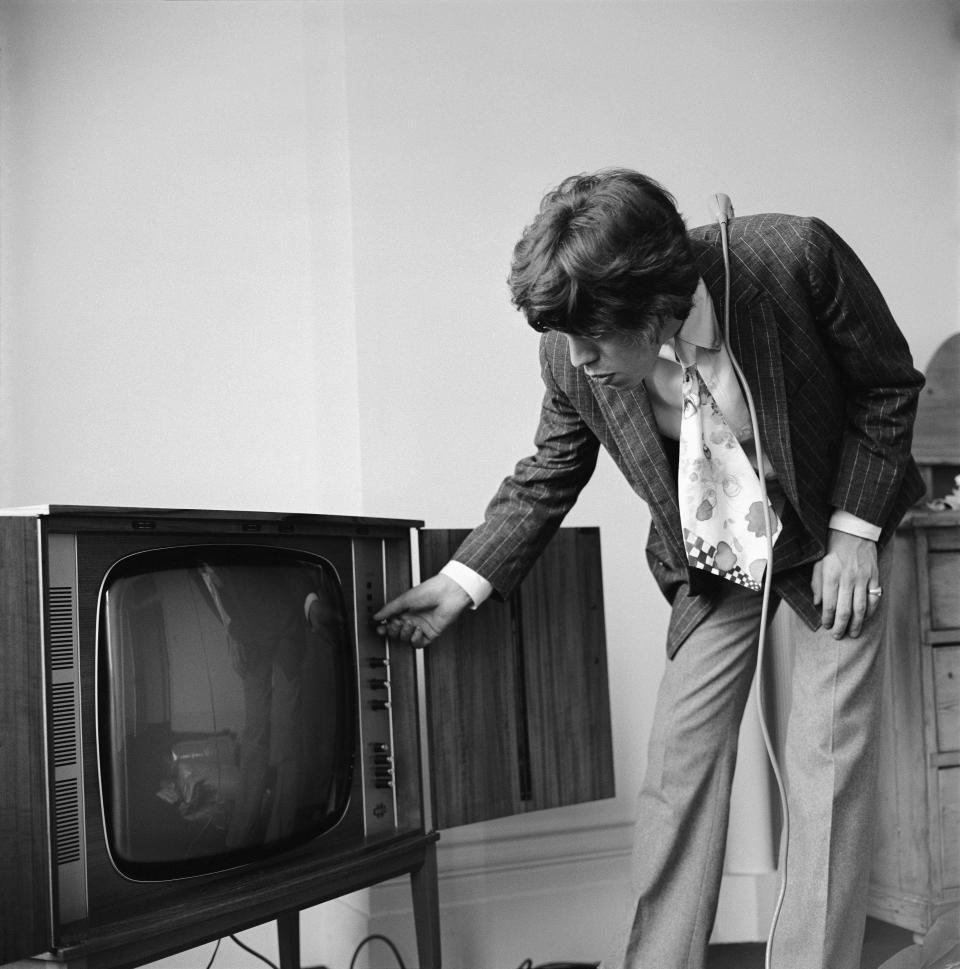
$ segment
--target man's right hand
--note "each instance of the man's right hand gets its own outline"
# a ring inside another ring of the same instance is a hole
[[[433,642],[473,602],[468,595],[454,580],[443,574],[438,574],[397,597],[382,607],[373,617],[378,624],[377,631],[381,634],[421,647]]]

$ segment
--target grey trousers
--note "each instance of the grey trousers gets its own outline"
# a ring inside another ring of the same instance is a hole
[[[638,969],[703,969],[719,896],[739,727],[756,665],[761,597],[731,585],[717,608],[667,663],[657,700],[646,775],[639,797],[634,850],[631,909],[627,931],[613,960],[604,965]],[[877,748],[883,673],[882,638],[884,601],[857,639],[835,639],[823,629],[812,632],[794,616],[796,649],[785,757],[781,767],[788,793],[789,837],[781,846],[781,873],[786,852],[786,891],[771,950],[771,969],[859,969],[874,824]],[[881,584],[888,578],[891,557],[887,549],[880,561]]]

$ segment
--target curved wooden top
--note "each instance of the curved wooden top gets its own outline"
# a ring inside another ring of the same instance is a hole
[[[960,334],[955,334],[946,340],[935,353],[926,372],[927,382],[920,396],[915,426],[912,452],[916,461],[922,465],[960,464]]]

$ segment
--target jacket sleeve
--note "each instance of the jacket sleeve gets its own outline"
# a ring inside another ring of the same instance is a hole
[[[463,542],[453,557],[490,581],[498,597],[505,598],[516,587],[555,532],[595,469],[599,444],[555,379],[556,368],[563,365],[563,340],[553,333],[542,337],[540,348],[541,368],[545,389],[535,440],[535,453],[519,461],[511,475],[504,480],[486,509],[484,520]]]
[[[913,425],[924,376],[914,368],[910,350],[884,299],[862,262],[834,230],[820,220],[812,219],[806,246],[808,281],[815,319],[843,382],[846,416],[838,463],[830,499],[833,506],[881,527],[887,524],[911,462],[910,455]]]

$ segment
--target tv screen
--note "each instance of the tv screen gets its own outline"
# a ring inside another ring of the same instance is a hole
[[[141,881],[220,871],[255,859],[277,846],[305,841],[334,828],[345,812],[350,795],[354,741],[354,658],[340,578],[326,558],[286,548],[208,544],[142,551],[119,560],[105,576],[100,596],[97,688],[101,778],[108,848],[119,873]]]

